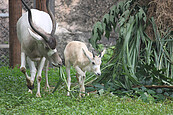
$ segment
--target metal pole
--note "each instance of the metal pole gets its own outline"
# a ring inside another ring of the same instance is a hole
[[[18,20],[22,14],[22,5],[21,0],[9,0],[9,42],[10,46],[9,47],[9,51],[10,65],[8,66],[13,67],[14,67],[19,64],[20,64],[20,56],[21,58],[20,54],[21,50],[20,44],[17,38],[16,24]]]

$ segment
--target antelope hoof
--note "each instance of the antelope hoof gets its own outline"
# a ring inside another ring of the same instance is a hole
[[[44,90],[50,90],[51,88],[52,87],[46,86],[45,85]]]
[[[38,93],[37,92],[36,97],[41,97],[40,93]]]
[[[31,90],[35,89],[34,88],[34,82],[30,82],[32,81],[28,78],[26,78],[27,83],[27,87]]]
[[[21,72],[25,74],[26,70],[25,67],[22,67],[20,70]]]
[[[34,88],[34,84],[32,85],[28,85],[27,83],[27,87],[31,90],[35,89]]]
[[[85,94],[82,94],[81,97],[84,98],[85,96]]]
[[[84,98],[85,97],[85,93],[80,93],[79,96],[80,98]]]
[[[70,96],[70,93],[68,91],[67,96]]]
[[[32,94],[32,90],[29,89],[28,92]]]

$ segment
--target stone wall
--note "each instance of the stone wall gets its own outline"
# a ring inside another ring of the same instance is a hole
[[[62,26],[71,30],[72,31],[91,31],[93,24],[102,18],[105,13],[105,12],[109,11],[109,9],[112,5],[116,3],[116,0],[55,0],[55,13],[57,20],[61,26]]]

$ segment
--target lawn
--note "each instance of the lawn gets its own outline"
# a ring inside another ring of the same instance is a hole
[[[43,76],[41,85],[42,85],[41,89],[41,93],[42,97],[40,98],[36,98],[36,81],[35,84],[35,89],[33,90],[33,94],[28,93],[25,79],[24,75],[20,72],[18,68],[10,69],[7,67],[1,67],[0,70],[0,114],[56,114],[70,114],[68,115],[75,114],[96,114],[100,115],[113,114],[130,114],[134,115],[135,114],[139,115],[143,114],[152,115],[169,115],[173,113],[173,102],[169,100],[161,101],[156,103],[152,101],[148,102],[143,102],[140,98],[136,97],[137,98],[131,98],[126,96],[122,97],[117,97],[119,96],[106,92],[101,96],[97,94],[91,94],[83,98],[79,98],[77,92],[73,92],[73,96],[69,97],[66,96],[66,91],[63,87],[65,83],[62,83],[57,90],[53,94],[43,89],[45,81],[44,74]],[[59,79],[57,70],[50,69],[49,74],[49,82],[50,86],[55,86]]]

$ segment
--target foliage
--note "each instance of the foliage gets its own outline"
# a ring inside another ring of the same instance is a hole
[[[172,46],[173,37],[169,28],[165,33],[164,31],[164,36],[161,36],[161,32],[157,29],[157,27],[153,18],[149,19],[146,14],[147,10],[147,6],[140,6],[137,2],[137,0],[126,0],[118,3],[118,4],[111,7],[109,13],[104,15],[103,19],[95,24],[92,31],[92,36],[89,41],[94,48],[98,48],[97,41],[100,40],[104,36],[109,39],[111,33],[113,30],[115,34],[118,33],[120,38],[116,39],[116,44],[112,51],[112,55],[108,62],[112,66],[108,66],[105,71],[102,72],[102,77],[96,82],[105,84],[109,82],[113,83],[116,87],[115,89],[122,88],[130,90],[133,85],[144,85],[141,80],[146,80],[147,76],[152,80],[150,84],[163,85],[173,85],[173,68],[172,64],[173,60],[172,52],[173,44]],[[153,41],[149,38],[145,32],[147,25],[147,19],[153,27],[154,32],[155,40]]]
[[[33,91],[33,94],[28,93],[27,90],[26,81],[24,76],[21,71],[17,68],[12,69],[7,67],[1,67],[0,70],[0,114],[8,114],[6,115],[13,114],[65,114],[69,115],[74,114],[172,114],[173,110],[173,105],[172,101],[167,100],[156,103],[150,99],[149,103],[144,102],[138,97],[133,99],[126,96],[120,98],[106,91],[103,95],[92,94],[83,98],[79,98],[77,93],[72,93],[77,95],[73,97],[67,97],[66,95],[67,91],[63,89],[64,85],[62,83],[60,86],[54,93],[47,92],[46,90],[43,90],[44,84],[45,83],[44,74],[41,84],[41,89],[42,97],[37,99],[35,95],[36,93],[36,87]],[[52,69],[50,68],[48,73],[49,75],[49,82],[50,86],[55,86],[59,80],[59,76],[58,69]],[[95,85],[98,87],[100,85]],[[66,68],[62,68],[63,70]]]

